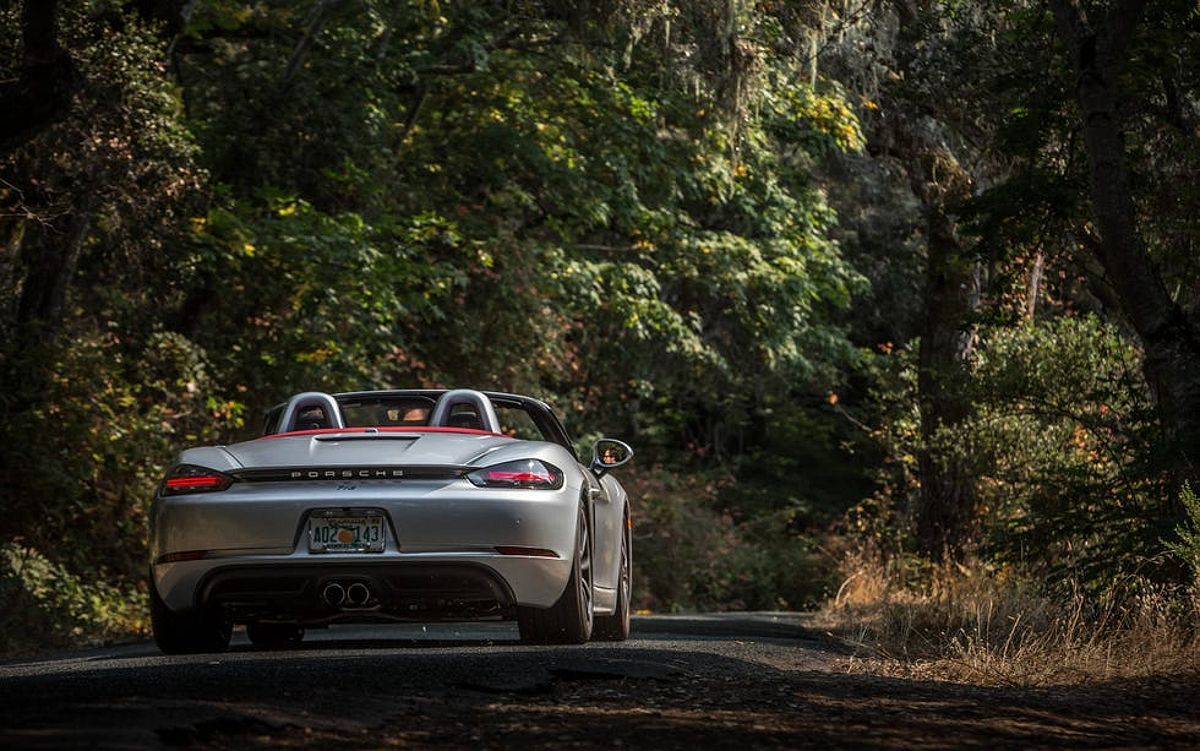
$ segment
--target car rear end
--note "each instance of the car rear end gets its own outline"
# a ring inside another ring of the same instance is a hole
[[[344,621],[512,618],[517,606],[548,607],[560,596],[569,577],[581,487],[562,469],[573,459],[562,447],[474,431],[316,431],[261,439],[233,446],[184,451],[161,488],[152,512],[152,585],[161,607],[174,614],[203,614],[236,623],[280,623],[309,627]]]

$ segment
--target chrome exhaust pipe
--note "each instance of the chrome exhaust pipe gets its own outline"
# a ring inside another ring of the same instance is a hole
[[[364,584],[359,581],[348,586],[346,592],[346,600],[350,606],[360,607],[366,604],[370,598],[371,593],[369,588]]]
[[[337,608],[341,606],[346,599],[347,593],[340,583],[332,582],[326,585],[323,590],[321,595],[324,602],[331,607]]]

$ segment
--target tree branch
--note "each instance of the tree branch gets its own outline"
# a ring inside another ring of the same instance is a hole
[[[317,36],[321,33],[332,12],[343,0],[321,0],[315,10],[313,17],[303,35],[294,48],[289,60],[281,81],[283,85],[289,84],[305,61]]]

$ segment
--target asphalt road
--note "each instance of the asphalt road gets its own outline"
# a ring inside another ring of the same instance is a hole
[[[287,651],[255,652],[239,633],[229,653],[200,656],[162,656],[149,644],[125,645],[0,664],[0,747],[11,748],[686,748],[690,749],[836,747],[892,748],[1003,747],[1200,747],[1200,715],[1195,692],[1171,685],[1113,683],[1085,688],[1011,689],[899,680],[847,671],[849,656],[795,613],[636,617],[631,641],[578,647],[529,647],[516,643],[515,628],[506,624],[334,628],[310,633],[301,647]]]

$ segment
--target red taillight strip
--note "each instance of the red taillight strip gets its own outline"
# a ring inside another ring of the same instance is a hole
[[[204,475],[202,476],[188,476],[169,478],[166,481],[166,486],[171,489],[177,489],[207,487],[212,487],[220,485],[224,482],[222,477],[210,475]]]
[[[540,483],[548,485],[553,485],[557,479],[552,473],[546,472],[518,471],[494,471],[487,471],[485,475],[488,480],[501,481],[519,483]]]
[[[364,427],[330,428],[292,431],[263,436],[259,439],[268,439],[299,436],[344,433],[364,433],[369,431],[384,433],[451,433],[505,437],[504,434],[481,430],[465,428],[430,426],[397,427],[393,426],[385,426],[381,427]]]
[[[519,546],[496,546],[494,550],[503,555],[540,557],[559,558],[558,554],[551,550],[538,548]]]

